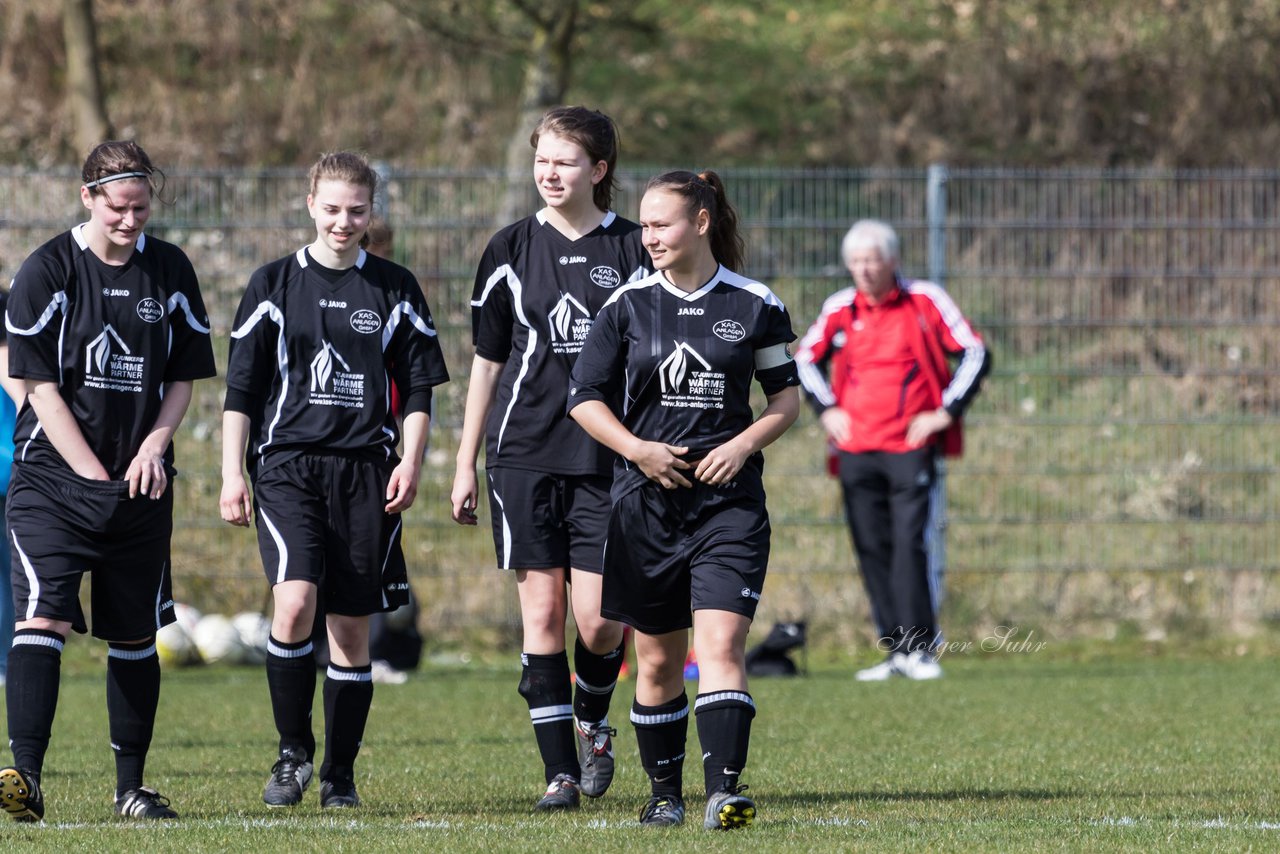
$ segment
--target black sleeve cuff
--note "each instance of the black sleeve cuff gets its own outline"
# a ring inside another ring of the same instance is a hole
[[[224,401],[223,410],[237,412],[251,416],[262,411],[265,398],[260,395],[230,387],[228,387]]]
[[[404,416],[417,412],[424,412],[430,415],[432,398],[432,390],[430,387],[412,391],[405,397],[402,407],[402,411]]]

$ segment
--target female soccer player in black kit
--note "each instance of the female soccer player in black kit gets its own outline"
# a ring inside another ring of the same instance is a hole
[[[108,641],[106,694],[110,735],[116,766],[115,813],[130,818],[175,819],[167,799],[143,784],[144,766],[154,727],[161,677],[155,642],[156,629],[175,620],[168,572],[173,503],[173,436],[191,400],[194,380],[216,375],[208,323],[193,267],[179,247],[143,234],[162,175],[135,141],[109,141],[96,146],[83,165],[80,195],[90,219],[41,246],[25,262],[15,278],[6,316],[10,375],[23,380],[28,394],[15,428],[15,461],[7,506],[16,625],[6,684],[8,730],[15,766],[0,770],[0,806],[20,821],[39,821],[45,813],[40,778],[58,698],[61,651],[70,630],[86,631],[78,597],[82,575],[92,571],[93,635]]]
[[[592,436],[620,454],[604,561],[602,614],[634,626],[638,668],[635,703],[631,712],[642,763],[651,780],[652,796],[640,815],[642,825],[667,826],[683,822],[682,772],[689,708],[684,688],[683,669],[691,624],[700,673],[695,709],[707,794],[704,827],[725,830],[751,824],[756,809],[738,781],[746,762],[754,703],[746,688],[745,641],[763,587],[771,536],[762,483],[763,449],[795,421],[799,410],[798,379],[787,345],[795,338],[786,309],[767,286],[735,273],[743,255],[734,212],[716,173],[669,172],[650,180],[639,209],[643,238],[657,273],[617,291],[600,312],[572,372],[568,411]],[[760,383],[768,405],[754,418],[749,398],[752,377]]]
[[[600,574],[614,455],[594,442],[564,412],[569,373],[599,307],[622,285],[649,272],[637,226],[610,211],[618,146],[615,127],[605,114],[579,107],[559,107],[546,114],[532,134],[535,183],[546,207],[500,231],[490,240],[479,266],[472,303],[475,356],[471,373],[452,496],[453,519],[474,526],[478,495],[476,465],[482,434],[487,434],[485,459],[498,566],[515,571],[523,625],[521,695],[526,699],[544,766],[546,788],[536,810],[578,808],[581,795],[602,796],[612,780],[614,766],[608,708],[623,658],[621,624],[600,617]],[[574,663],[576,691],[572,692],[566,644],[566,616],[571,607],[577,628]]]
[[[365,252],[359,245],[371,218],[377,175],[362,156],[343,152],[325,155],[312,167],[307,205],[318,235],[309,245],[254,272],[237,313],[230,350],[224,418],[221,515],[229,523],[247,527],[256,506],[259,548],[273,593],[274,609],[266,670],[273,711],[279,735],[279,754],[262,798],[270,806],[299,804],[311,779],[316,746],[310,720],[316,680],[311,634],[318,595],[324,595],[331,661],[324,681],[325,757],[320,771],[322,807],[357,807],[354,768],[373,694],[369,649],[369,615],[406,603],[409,589],[402,550],[400,514],[415,501],[428,432],[432,388],[448,380],[434,325],[420,286],[407,268]],[[395,452],[401,437],[392,407],[392,382],[403,399],[403,458]],[[244,456],[254,484],[252,503],[241,467]]]

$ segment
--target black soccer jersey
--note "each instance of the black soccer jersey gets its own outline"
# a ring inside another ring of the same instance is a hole
[[[56,382],[87,442],[112,479],[122,478],[158,417],[165,383],[200,379],[216,375],[207,316],[192,265],[178,246],[140,234],[131,258],[121,266],[108,265],[89,250],[82,224],[42,245],[25,262],[14,279],[6,316],[11,377]],[[15,460],[69,468],[45,434],[31,405],[23,404],[15,431]],[[172,444],[164,456],[172,464]]]
[[[618,287],[646,276],[650,260],[641,243],[639,226],[610,212],[598,228],[574,241],[563,235],[539,212],[499,231],[488,244],[478,268],[472,302],[474,343],[481,358],[505,363],[487,426],[486,466],[520,468],[555,474],[611,474],[613,453],[594,442],[565,412],[565,397],[570,371],[597,313]]]
[[[617,291],[600,312],[572,372],[569,409],[583,401],[624,399],[619,418],[638,438],[690,448],[684,458],[695,461],[751,425],[754,417],[750,402],[750,384],[754,375],[768,395],[799,383],[798,374],[784,346],[795,339],[786,308],[768,287],[721,267],[706,285],[689,294],[670,284],[661,271]]]
[[[405,414],[428,409],[431,388],[449,380],[430,312],[418,283],[410,271],[390,261],[361,251],[354,266],[332,282],[315,270],[305,247],[254,272],[237,312],[229,356],[226,409],[250,415],[248,458],[251,472],[310,452],[335,453],[360,459],[395,460],[399,434],[391,398],[392,380],[401,393]]]

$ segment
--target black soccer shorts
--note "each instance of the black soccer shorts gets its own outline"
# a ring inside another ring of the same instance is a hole
[[[754,618],[766,575],[771,533],[760,470],[748,463],[730,484],[717,487],[694,482],[692,487],[669,490],[648,480],[618,498],[611,513],[602,586],[602,616],[626,623],[647,634],[661,634],[691,627],[693,610],[723,610]]]
[[[83,574],[92,571],[91,606],[93,636],[108,641],[144,640],[175,619],[170,576],[170,546],[173,506],[172,471],[168,490],[157,500],[141,496],[130,499],[127,481],[90,481],[71,472],[42,465],[18,463],[14,467],[6,505],[16,619],[44,618],[71,622],[77,632],[87,630],[78,594]]]
[[[488,469],[491,518],[498,566],[503,569],[573,568],[598,574],[601,570],[610,509],[610,477],[593,475],[557,475],[504,467]]]
[[[408,601],[409,591],[406,566],[401,545],[402,521],[399,514],[385,514],[385,494],[393,464],[311,453],[260,470],[253,483],[259,547],[267,580],[273,585],[288,580],[304,580],[318,585],[327,613],[357,617],[392,610]]]

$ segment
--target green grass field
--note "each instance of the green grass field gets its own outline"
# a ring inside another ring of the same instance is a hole
[[[761,810],[755,827],[727,835],[701,829],[701,770],[693,735],[685,782],[691,810],[685,827],[666,831],[641,830],[634,821],[647,791],[625,715],[633,683],[623,683],[614,703],[620,773],[610,793],[573,814],[537,817],[529,811],[541,788],[541,775],[514,665],[428,666],[405,686],[379,686],[357,774],[364,807],[351,812],[321,814],[315,787],[297,810],[269,810],[259,801],[275,745],[263,674],[256,668],[205,668],[167,672],[147,781],[172,798],[182,820],[158,826],[121,823],[111,817],[112,762],[107,744],[101,648],[79,641],[69,647],[54,738],[45,771],[47,822],[44,826],[6,825],[0,832],[9,851],[596,851],[1209,850],[1276,850],[1280,845],[1275,712],[1280,700],[1274,661],[1263,657],[1116,657],[1097,647],[1087,654],[1024,650],[950,655],[942,682],[858,684],[851,679],[853,663],[824,661],[797,679],[756,679],[751,688],[759,706],[746,781]]]

